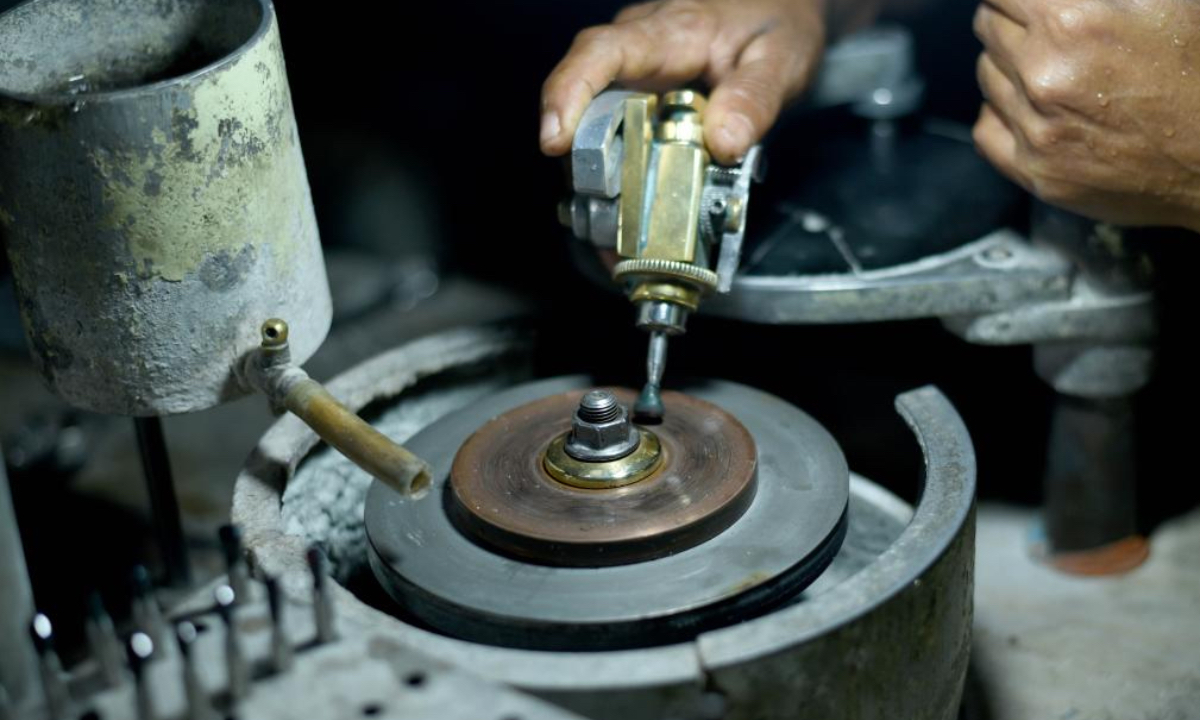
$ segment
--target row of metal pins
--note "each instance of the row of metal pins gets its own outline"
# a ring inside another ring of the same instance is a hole
[[[135,630],[124,644],[119,640],[113,621],[97,592],[88,597],[85,632],[89,648],[104,684],[111,689],[123,684],[127,667],[135,680],[135,699],[138,718],[150,716],[149,691],[144,675],[146,665],[153,658],[156,646],[155,636],[161,636],[165,623],[149,574],[144,567],[138,566],[131,572],[132,612]],[[48,717],[54,720],[69,717],[71,702],[62,665],[54,646],[53,624],[45,614],[37,613],[30,624],[31,639],[38,657],[41,683]]]
[[[156,635],[161,635],[164,619],[149,574],[144,567],[137,566],[131,574],[131,586],[133,594],[132,613],[136,629],[123,648],[111,618],[97,593],[90,594],[85,621],[85,632],[90,650],[104,684],[111,688],[119,686],[124,680],[127,666],[139,684],[137,699],[140,708],[146,708],[148,694],[140,681],[146,662],[153,657]],[[62,666],[54,646],[53,626],[46,615],[38,613],[30,624],[31,637],[38,657],[41,683],[49,717],[55,719],[67,717],[71,702]]]
[[[165,645],[167,625],[148,572],[139,565],[132,574],[134,631],[123,644],[99,594],[90,595],[85,627],[89,648],[106,687],[120,687],[127,673],[133,676],[135,713],[138,720],[155,720],[156,716],[147,668]],[[229,582],[214,589],[215,608],[225,627],[224,655],[227,674],[227,700],[231,712],[248,696],[253,678],[236,625],[236,607],[250,599],[249,570],[245,560],[240,529],[228,525],[220,531]],[[71,702],[61,661],[55,649],[53,627],[48,617],[38,612],[29,626],[38,661],[49,720],[64,720],[70,716]],[[199,632],[192,622],[185,620],[174,624],[174,635],[179,651],[187,720],[212,720],[214,716],[212,704],[197,671],[194,648]],[[312,576],[312,598],[315,632],[314,645],[326,644],[335,638],[333,607],[327,577],[327,560],[322,549],[314,544],[305,554]],[[264,580],[272,627],[270,663],[274,673],[287,672],[294,663],[294,650],[286,629],[285,600],[277,579],[269,577]],[[0,720],[12,720],[14,712],[4,687],[0,685]]]

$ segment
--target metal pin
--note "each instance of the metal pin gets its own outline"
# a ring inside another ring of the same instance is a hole
[[[327,573],[327,562],[325,554],[319,545],[314,544],[310,546],[306,554],[313,581],[313,596],[314,620],[316,628],[316,643],[321,644],[330,642],[335,638],[333,608],[326,577]]]
[[[54,648],[53,628],[48,616],[38,612],[31,621],[30,632],[34,647],[38,656],[40,674],[49,717],[54,720],[65,717],[69,708],[70,700],[64,680],[61,662]]]
[[[149,680],[146,672],[147,666],[153,657],[155,646],[150,636],[146,632],[136,631],[130,637],[126,646],[126,651],[129,667],[134,677],[135,683],[135,699],[136,715],[139,720],[153,720],[154,716],[153,702]]]
[[[651,331],[647,359],[647,381],[635,404],[634,410],[636,419],[640,421],[661,421],[665,413],[665,409],[660,394],[660,389],[666,366],[668,336],[663,331]]]
[[[107,612],[99,593],[93,591],[88,598],[88,610],[85,625],[85,630],[90,651],[99,668],[100,674],[108,688],[114,688],[120,685],[124,679],[121,644],[116,632],[113,621]]]
[[[175,632],[180,654],[182,678],[184,687],[186,707],[185,716],[186,720],[208,720],[210,714],[208,710],[208,699],[199,678],[192,655],[193,647],[198,637],[198,631],[192,623],[187,621],[182,621],[176,625]]]
[[[249,573],[244,553],[241,528],[235,525],[228,524],[219,528],[219,538],[223,549],[229,583],[233,590],[239,602],[246,602],[250,600],[249,583]]]
[[[279,586],[277,579],[273,577],[266,577],[265,583],[272,622],[271,651],[272,665],[277,673],[287,672],[292,666],[293,662],[293,650],[286,630],[285,607],[286,601]]]
[[[250,678],[247,664],[238,635],[235,618],[236,595],[230,585],[219,585],[214,592],[217,607],[225,627],[225,650],[228,681],[228,693],[231,706],[235,705],[249,695]]]
[[[132,617],[135,628],[147,634],[156,647],[163,647],[163,638],[165,633],[163,616],[159,601],[148,571],[144,566],[139,565],[134,567],[131,573],[131,581],[133,597],[132,606]]]

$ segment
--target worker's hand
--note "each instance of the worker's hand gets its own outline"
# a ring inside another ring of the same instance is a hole
[[[590,101],[613,82],[645,90],[666,90],[702,76],[713,88],[704,117],[706,144],[717,161],[730,164],[743,156],[773,124],[783,104],[804,89],[819,59],[825,40],[824,0],[662,0],[630,6],[619,13],[613,23],[582,30],[569,51],[545,82],[542,99],[541,148],[551,156],[568,152],[580,118]]]
[[[973,133],[978,150],[1011,179],[1048,202],[1100,220],[1129,225],[1177,225],[1200,231],[1200,135],[1192,125],[1200,116],[1200,2],[1188,0],[985,0],[975,15],[975,32],[986,47],[976,67],[985,102]]]

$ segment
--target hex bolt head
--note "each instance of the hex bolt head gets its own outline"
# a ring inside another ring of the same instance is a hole
[[[618,459],[631,453],[639,444],[639,435],[625,408],[610,390],[593,390],[584,395],[574,417],[571,431],[564,448],[568,455],[578,460],[593,462],[603,462]]]

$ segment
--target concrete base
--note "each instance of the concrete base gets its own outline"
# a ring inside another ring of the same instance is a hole
[[[1153,536],[1150,560],[1124,576],[1095,578],[1065,575],[1041,563],[1030,550],[1041,534],[1036,511],[984,504],[978,508],[973,679],[965,716],[970,720],[1192,720],[1200,718],[1200,509],[1162,525]]]

